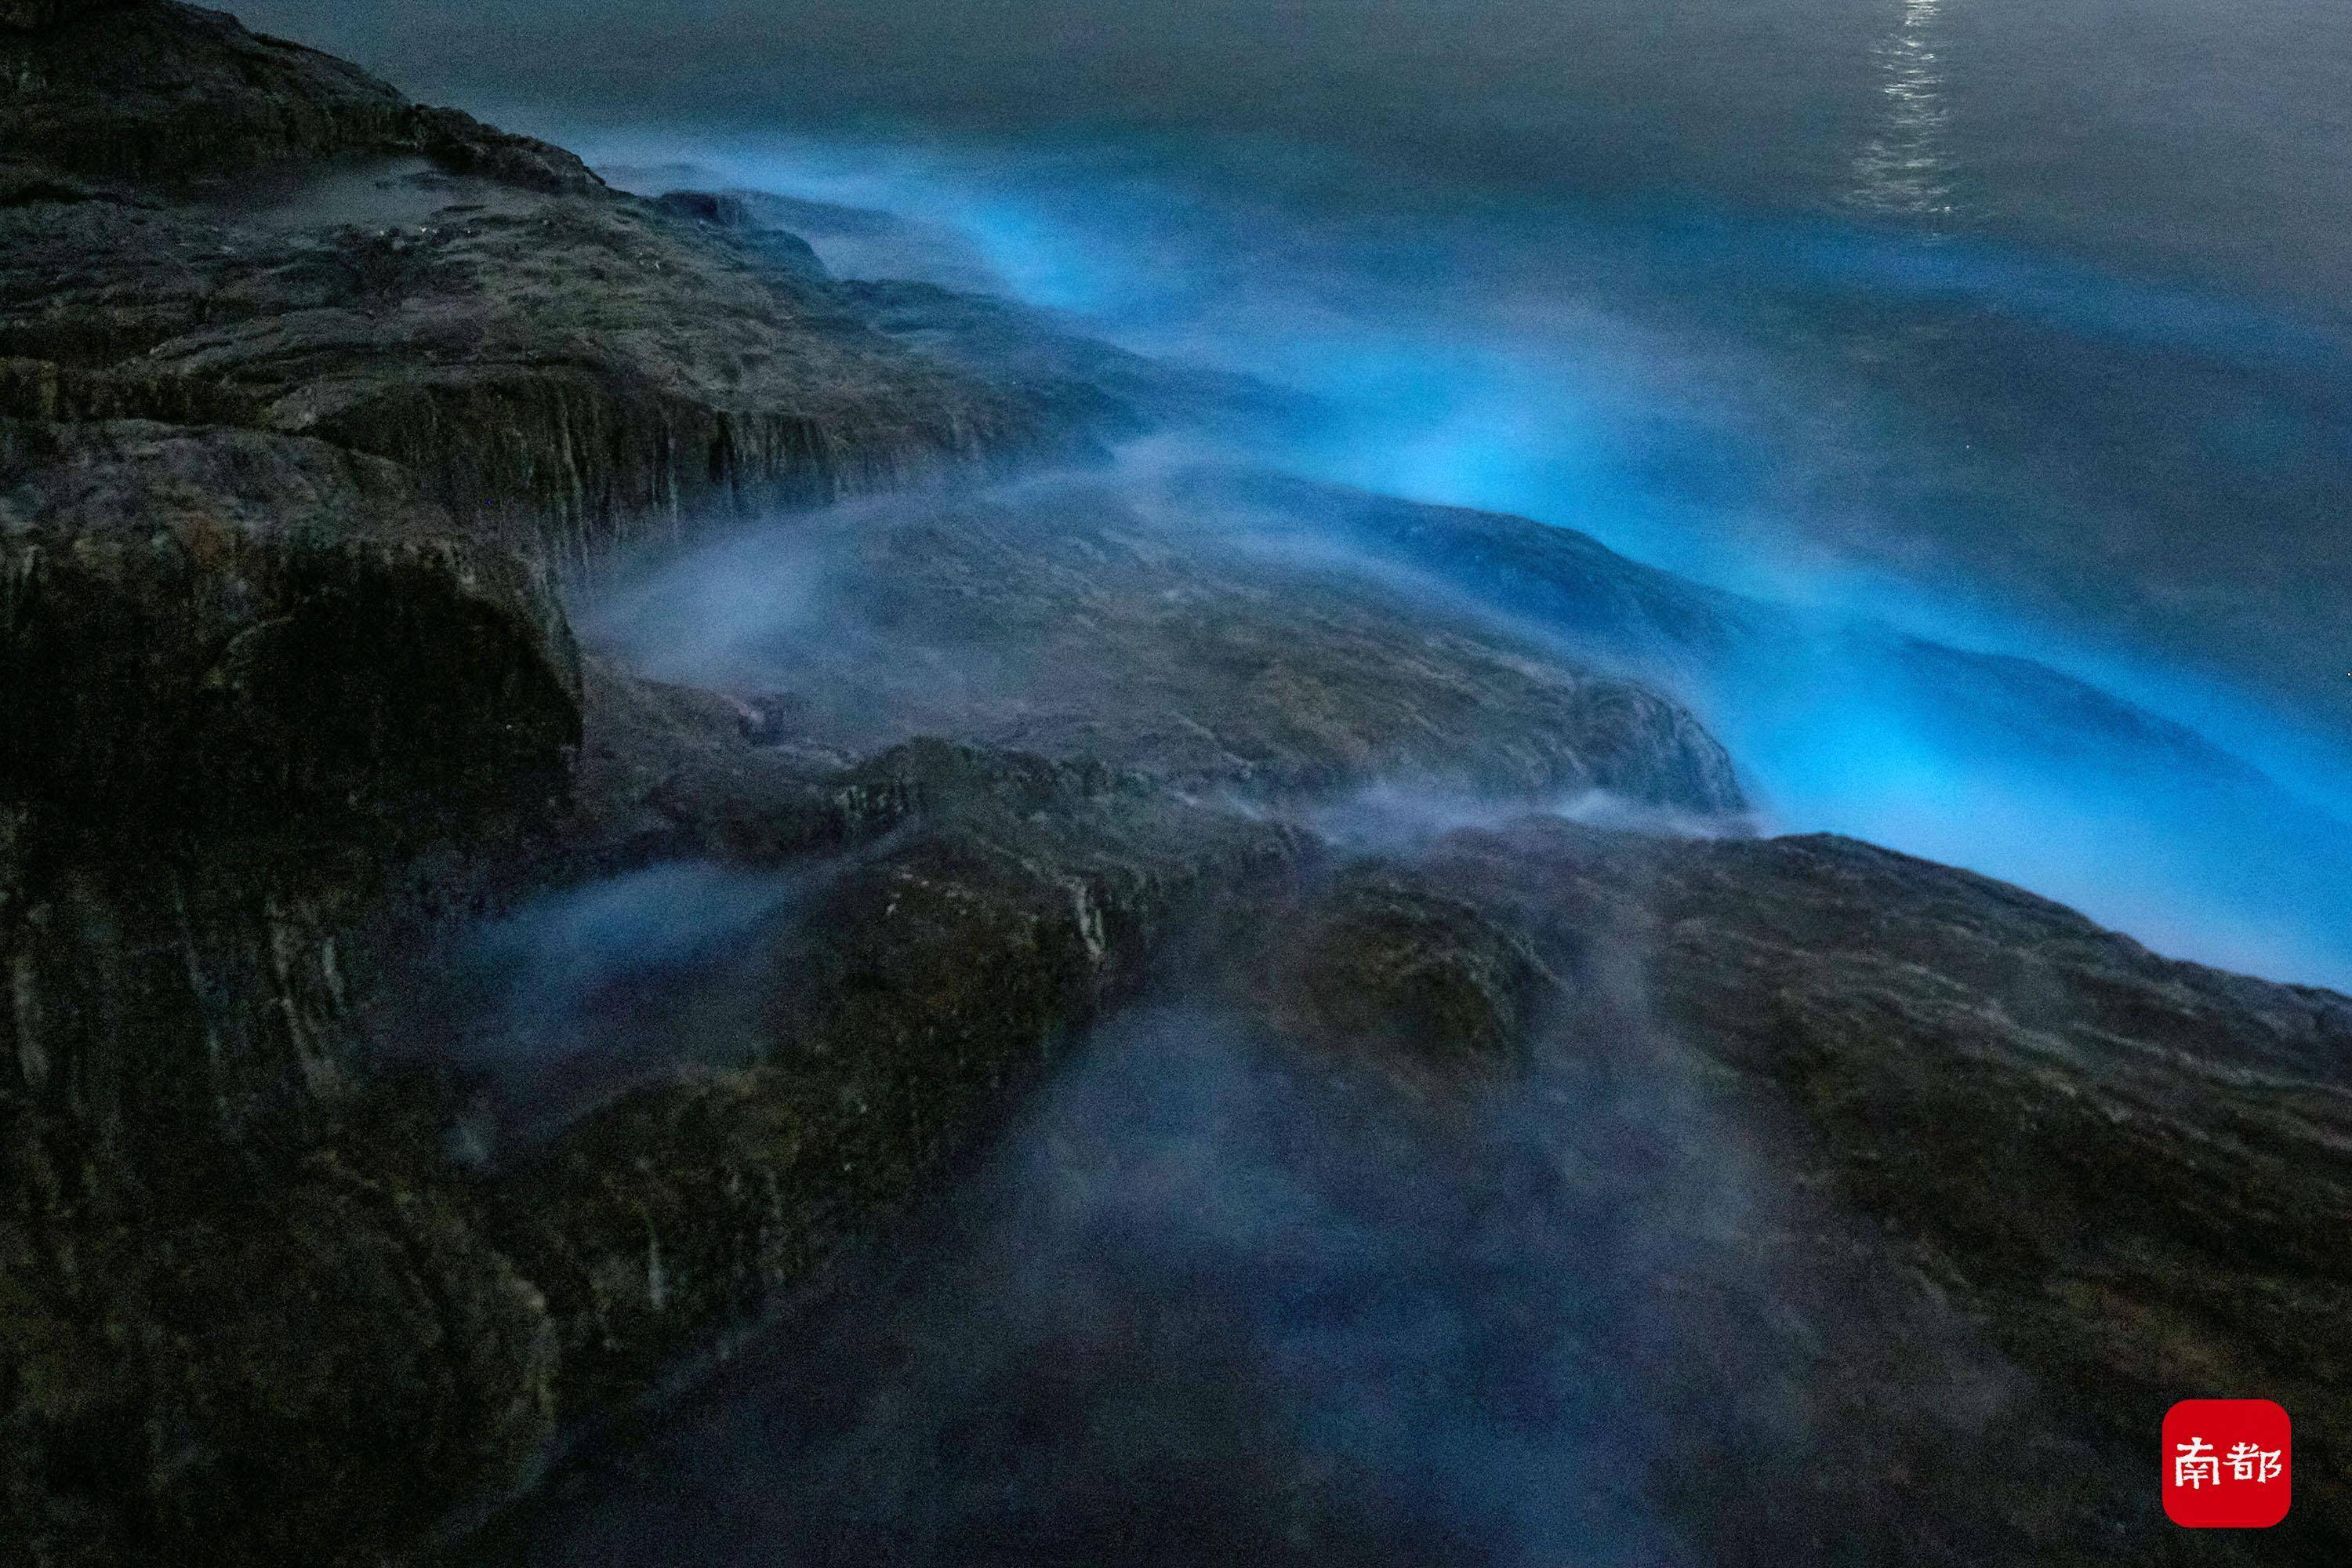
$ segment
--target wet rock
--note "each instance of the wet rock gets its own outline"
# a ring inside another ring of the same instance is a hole
[[[475,182],[418,184],[420,165],[390,164],[310,178],[270,210],[115,202],[33,203],[0,212],[0,351],[37,362],[0,390],[12,412],[38,416],[188,413],[319,438],[400,461],[461,522],[575,567],[611,547],[677,533],[687,507],[811,499],[869,489],[1050,443],[1044,409],[903,349],[721,237],[702,237],[627,199],[508,194],[469,215]]]
[[[1378,778],[1437,791],[1543,801],[1599,790],[1703,816],[1737,814],[1744,800],[1729,758],[1688,710],[1654,687],[1601,672],[1495,626],[1374,586],[1335,583],[1308,564],[1230,552],[1191,522],[1157,517],[1122,490],[1082,477],[1019,482],[986,499],[926,498],[921,506],[848,508],[836,518],[715,544],[622,609],[588,616],[607,645],[718,686],[790,686],[803,698],[802,738],[816,744],[867,751],[921,732],[1149,771],[1192,791],[1278,797],[1345,790]],[[679,668],[663,618],[700,616],[703,585],[745,574],[823,585],[808,610],[777,609],[772,631]]]
[[[682,529],[690,506],[871,489],[1131,424],[1141,363],[1062,342],[999,376],[1020,326],[950,296],[867,298],[832,286],[765,231],[609,194],[564,154],[404,100],[357,70],[182,6],[132,3],[100,26],[79,11],[0,48],[0,686],[11,744],[0,761],[0,1308],[13,1357],[0,1385],[0,1489],[10,1540],[44,1562],[373,1562],[525,1476],[553,1437],[625,1408],[749,1321],[938,1175],[1203,906],[1241,897],[1302,852],[1295,829],[1200,805],[1132,763],[1167,760],[1148,742],[1042,753],[899,733],[886,749],[745,729],[728,699],[581,664],[551,586],[557,571]],[[358,1023],[396,958],[503,900],[690,851],[761,866],[843,855],[805,942],[772,954],[762,1052],[732,1068],[681,1067],[557,1127],[504,1128],[455,1068],[372,1049]],[[1283,776],[1370,763],[1394,748],[1359,676],[1336,719],[1248,746]],[[1614,699],[1523,674],[1580,727],[1528,764],[1544,779],[1610,751]],[[1279,629],[1261,605],[1246,637],[1271,650]]]
[[[2352,1197],[2352,998],[2169,962],[2062,907],[1989,879],[1834,837],[1694,842],[1643,839],[1551,823],[1450,839],[1427,870],[1435,890],[1473,900],[1580,973],[1632,979],[1645,1016],[1676,1049],[1735,1075],[1746,1094],[1790,1107],[1811,1134],[1791,1176],[1843,1195],[1888,1230],[1902,1265],[1950,1296],[2120,1468],[2136,1464],[2171,1402],[2195,1394],[2272,1396],[2298,1413],[2296,1514],[2263,1547],[2266,1561],[2335,1562],[2352,1540],[2352,1489],[2336,1436],[2352,1413],[2335,1327],[2352,1308],[2352,1269],[2332,1221]]]
[[[540,573],[453,531],[396,468],[315,442],[134,423],[37,425],[0,420],[0,696],[11,744],[0,757],[0,806],[10,824],[10,874],[0,887],[0,949],[7,952],[13,1005],[0,1012],[0,1045],[20,1068],[9,1091],[83,1128],[131,1169],[148,1168],[184,1139],[236,1138],[289,1117],[299,1123],[343,1076],[339,1019],[360,962],[351,939],[410,858],[566,795],[580,730],[580,675],[568,628]]]
[[[44,360],[0,359],[0,416],[49,422],[95,422],[133,420],[187,425],[251,425],[259,423],[262,405],[228,389],[180,375],[130,369],[95,372]]]
[[[466,527],[505,529],[511,542],[578,567],[603,550],[679,527],[686,508],[821,498],[1083,439],[1049,396],[978,377],[872,330],[783,239],[733,230],[609,192],[565,153],[496,132],[454,110],[421,109],[344,63],[244,31],[228,16],[152,0],[9,45],[0,122],[0,355],[30,362],[0,379],[0,411],[39,417],[198,417],[323,438],[403,462]]]
[[[81,832],[163,837],[300,825],[319,834],[401,813],[558,783],[579,731],[577,657],[545,580],[499,551],[467,541],[421,501],[400,469],[318,443],[237,432],[189,433],[140,423],[62,426],[0,422],[0,574],[5,613],[0,667],[13,738],[0,787]]]
[[[554,1345],[539,1295],[483,1243],[446,1197],[357,1175],[330,1158],[272,1172],[264,1184],[191,1144],[172,1177],[140,1185],[97,1174],[96,1150],[0,1096],[8,1180],[0,1217],[0,1301],[8,1333],[10,1376],[0,1429],[0,1489],[14,1560],[48,1564],[126,1563],[164,1549],[177,1562],[337,1561],[335,1543],[400,1538],[429,1525],[450,1495],[520,1474],[550,1436]]]
[[[1525,1058],[1536,1010],[1558,983],[1526,942],[1467,901],[1434,892],[1406,870],[1373,863],[1350,868],[1328,889],[1285,907],[1266,922],[1264,938],[1272,959],[1256,976],[1259,997],[1283,1028],[1340,1050],[1385,1049],[1453,1071],[1507,1066]]]
[[[925,742],[873,761],[832,787],[835,808],[870,835],[885,821],[899,826],[889,848],[840,874],[772,963],[772,1047],[763,1061],[634,1093],[511,1162],[485,1198],[503,1247],[543,1290],[562,1336],[565,1408],[593,1411],[644,1392],[667,1367],[796,1285],[845,1241],[868,1233],[992,1124],[1139,969],[1172,928],[1208,901],[1283,868],[1304,845],[1296,833],[1185,805],[1143,784],[1021,756]]]
[[[420,1528],[451,1489],[516,1469],[544,1440],[551,1361],[535,1297],[442,1200],[373,1175],[346,1183],[300,1156],[331,1139],[354,1082],[345,1018],[372,965],[366,940],[411,855],[565,789],[580,720],[576,656],[541,574],[454,531],[396,468],[313,441],[132,422],[47,425],[0,419],[0,700],[10,742],[0,761],[0,952],[5,954],[0,1085],[7,1166],[0,1194],[0,1309],[28,1354],[0,1384],[0,1492],[34,1562],[121,1562],[163,1540],[184,1561],[270,1557],[347,1531],[395,1535]]]
[[[575,157],[542,143],[499,132],[456,110],[420,109],[356,67],[289,42],[247,32],[228,14],[153,0],[45,5],[34,0],[16,10],[14,27],[26,36],[0,49],[0,162],[19,161],[98,179],[184,180],[231,174],[274,163],[337,153],[417,152],[458,173],[478,173],[549,192],[602,188]]]

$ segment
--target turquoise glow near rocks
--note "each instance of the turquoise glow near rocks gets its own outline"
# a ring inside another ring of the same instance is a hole
[[[2318,814],[2293,826],[2061,763],[1992,758],[1864,671],[1818,668],[1699,693],[1782,825],[1865,832],[2064,896],[2179,952],[2343,982],[2344,901],[2322,886],[2352,807],[2352,596],[2340,527],[2352,477],[2352,345],[2341,231],[2352,206],[2352,161],[2334,116],[2352,33],[2326,0],[2056,7],[2012,0],[1780,0],[1735,9],[1634,0],[1442,6],[1367,0],[1306,7],[1239,0],[1153,13],[1064,2],[976,9],[933,0],[767,6],[571,7],[554,29],[540,0],[445,10],[267,0],[247,19],[337,44],[414,86],[617,162],[691,161],[717,178],[908,216],[923,232],[833,247],[843,270],[1003,289],[1135,347],[1244,371],[1298,391],[1316,412],[1238,456],[1341,485],[1533,516],[1710,585],[2052,666],[2183,724],[2264,771]]]
[[[688,162],[719,181],[910,214],[961,234],[1000,287],[1134,347],[1251,374],[1297,393],[1305,411],[1281,428],[1151,459],[1237,461],[1420,501],[1514,513],[1586,533],[1627,556],[1772,606],[1802,632],[1781,655],[1684,675],[1683,691],[1731,748],[1771,830],[1843,832],[2018,882],[2140,936],[2162,952],[2280,977],[2352,984],[2352,868],[2338,745],[2322,722],[2239,688],[2189,650],[2156,650],[2093,616],[2069,621],[1930,555],[1910,572],[1863,561],[1807,531],[1806,508],[1846,508],[1850,528],[1876,528],[1901,494],[2001,518],[2038,503],[2005,476],[1888,472],[1934,458],[1895,406],[1853,397],[1789,412],[1820,385],[1783,355],[1636,309],[1603,288],[1632,248],[1651,289],[1660,275],[1717,302],[1729,276],[1777,299],[2021,318],[2097,353],[2217,365],[2244,386],[2336,362],[2333,340],[2301,318],[1987,247],[1900,238],[1837,220],[1766,223],[1699,208],[1576,218],[1549,237],[1585,248],[1592,292],[1557,300],[1528,283],[1539,227],[1522,218],[1307,220],[1181,179],[1160,153],[1064,151],[1029,160],[857,143],[721,148],[631,144],[608,155]],[[1980,694],[1941,692],[1885,663],[1906,637],[2044,664],[2190,731],[2269,775],[2276,790],[2186,789],[2154,752],[2129,763],[2105,754],[2095,724],[2070,738],[2063,698],[2028,720],[1978,712]],[[715,636],[709,604],[747,597],[759,622],[809,610],[801,579],[717,573],[681,622]],[[2269,419],[2252,405],[2231,417],[2258,457],[2326,413],[2325,404]],[[866,248],[857,264],[879,271],[937,251]]]

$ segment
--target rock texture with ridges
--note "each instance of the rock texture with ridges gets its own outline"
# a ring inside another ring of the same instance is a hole
[[[1002,387],[865,325],[854,302],[764,242],[607,189],[566,153],[493,131],[453,110],[421,109],[343,62],[243,31],[226,15],[138,0],[114,14],[69,21],[0,47],[0,415],[205,418],[320,437],[404,462],[434,499],[477,529],[504,521],[513,542],[569,564],[678,522],[690,506],[823,498],[1085,439],[1067,419],[1086,400],[1064,388]],[[1129,417],[1101,397],[1085,411],[1103,420]]]
[[[22,37],[0,45],[0,162],[36,164],[98,180],[192,180],[332,154],[422,153],[456,173],[477,174],[551,192],[598,190],[602,184],[572,155],[541,142],[495,131],[458,111],[412,106],[390,87],[345,62],[289,42],[249,33],[226,13],[151,0],[39,4],[17,8],[13,24]]]
[[[1684,705],[1642,681],[1605,675],[1495,626],[1370,584],[1337,584],[1309,563],[1231,552],[1183,514],[1160,518],[1114,487],[1083,476],[1024,481],[986,499],[872,507],[723,541],[586,618],[618,647],[684,679],[772,697],[787,707],[793,733],[814,742],[863,751],[926,732],[1148,770],[1188,788],[1278,797],[1345,789],[1379,778],[1432,789],[1551,801],[1598,790],[1701,816],[1737,814],[1745,802],[1729,757]],[[804,604],[761,611],[734,604],[725,584],[744,580],[791,582]],[[719,646],[705,655],[680,654],[669,626],[702,624]]]
[[[1980,877],[1832,836],[1678,843],[1534,822],[1443,842],[1424,869],[1430,891],[1467,900],[1546,951],[1574,954],[1568,980],[1628,975],[1668,1050],[1735,1076],[1748,1097],[1787,1105],[1811,1133],[1793,1177],[1840,1194],[1887,1228],[1900,1264],[1948,1294],[2085,1430],[2125,1460],[2147,1449],[2168,1407],[2189,1390],[2276,1398],[2296,1417],[2295,1514],[2247,1560],[2328,1563],[2352,1546],[2352,1464],[2342,1442],[2352,1405],[2337,1327],[2352,1309],[2352,1268],[2336,1224],[2352,1194],[2352,998],[2168,961],[2058,905]],[[2036,1520],[2056,1542],[2036,1561],[2107,1560],[2091,1520]],[[2191,1552],[2152,1510],[2129,1520],[2137,1552]],[[2231,1561],[2234,1542],[2203,1544]]]

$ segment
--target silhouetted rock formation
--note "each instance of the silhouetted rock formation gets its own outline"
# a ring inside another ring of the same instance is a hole
[[[773,246],[609,191],[566,153],[486,129],[455,111],[420,109],[342,62],[247,33],[226,16],[157,2],[60,24],[0,53],[0,355],[2,413],[200,417],[320,437],[404,462],[438,501],[470,521],[499,512],[520,522],[516,542],[576,561],[699,501],[820,497],[1082,438],[1024,394],[1003,392],[868,331],[817,276],[781,261]]]
[[[575,157],[544,143],[497,132],[456,110],[419,108],[352,65],[290,43],[247,32],[229,15],[153,0],[33,0],[0,21],[27,35],[8,47],[5,74],[10,89],[0,100],[0,162],[22,162],[101,180],[189,180],[334,154],[423,153],[448,170],[549,192],[589,192],[602,187]]]

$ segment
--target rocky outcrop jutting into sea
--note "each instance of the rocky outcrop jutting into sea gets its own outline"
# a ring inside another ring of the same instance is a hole
[[[1297,1049],[1434,1104],[1486,1094],[1607,1009],[1639,1012],[1729,1110],[1783,1127],[1790,1178],[1889,1237],[1866,1258],[1889,1297],[1931,1293],[1984,1334],[2084,1479],[2036,1495],[2024,1539],[2047,1562],[2165,1545],[2120,1479],[2172,1388],[2286,1391],[2300,1417],[2294,1561],[2340,1561],[2352,1500],[2341,1436],[2352,1387],[2327,1345],[2352,1282],[2341,1240],[2352,1003],[2168,962],[2016,889],[1843,840],[1748,837],[1736,762],[1657,673],[1690,649],[1773,636],[1745,610],[1527,523],[1351,499],[1349,549],[1411,535],[1453,600],[1241,536],[1213,540],[1067,474],[982,487],[1028,462],[1078,462],[1186,407],[1230,414],[1253,389],[1141,361],[1016,307],[922,286],[840,282],[739,197],[616,192],[566,152],[408,100],[351,66],[168,0],[0,2],[0,1563],[370,1563],[435,1549],[793,1304],[936,1188],[1102,1017],[1152,987],[1186,984]],[[593,589],[688,538],[743,541],[739,586],[786,559],[814,607],[746,654],[694,662]],[[531,1051],[484,1038],[466,970],[484,937],[602,954],[528,994]],[[1599,800],[1668,832],[1576,827],[1558,809]],[[658,911],[705,934],[648,929],[637,903],[666,875],[690,890]],[[1970,1534],[1926,1526],[1916,1561],[1959,1560]],[[1366,831],[1391,790],[1417,820]]]

